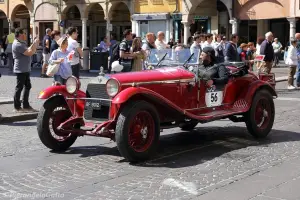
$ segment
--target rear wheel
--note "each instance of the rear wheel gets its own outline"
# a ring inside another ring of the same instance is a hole
[[[67,134],[63,133],[57,129],[59,125],[68,119],[72,116],[72,114],[69,109],[65,102],[59,98],[53,98],[44,104],[40,110],[37,120],[37,128],[39,137],[43,144],[47,147],[55,151],[64,151],[68,149],[77,139],[77,135],[72,135],[71,133]]]
[[[267,136],[271,130],[272,129],[275,117],[275,108],[274,104],[273,97],[269,91],[265,90],[259,90],[254,96],[250,110],[245,114],[246,124],[248,130],[254,137],[259,138],[263,138]]]
[[[125,106],[121,112],[117,121],[116,130],[116,141],[118,149],[121,155],[131,162],[141,161],[146,160],[153,156],[157,150],[160,132],[159,117],[156,110],[152,105],[147,102],[143,101],[138,101],[129,104]]]

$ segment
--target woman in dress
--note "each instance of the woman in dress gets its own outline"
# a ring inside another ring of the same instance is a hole
[[[137,55],[133,61],[132,66],[132,71],[141,71],[143,69],[144,61],[146,58],[146,51],[145,51],[141,48],[142,46],[142,42],[140,38],[138,37],[137,37],[133,40],[131,50],[132,52],[137,54]]]
[[[57,42],[57,43],[59,46],[59,48],[53,51],[49,60],[49,63],[52,64],[60,64],[58,72],[54,75],[54,84],[57,85],[65,85],[67,78],[70,78],[68,77],[72,76],[72,70],[70,60],[71,62],[72,53],[71,53],[67,50],[68,44],[68,38],[66,37],[61,37]]]

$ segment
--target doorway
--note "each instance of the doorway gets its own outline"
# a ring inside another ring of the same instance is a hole
[[[53,30],[53,22],[39,22],[39,37],[40,41],[42,41],[44,36],[45,36],[46,32],[45,32],[47,28],[51,28],[49,29]]]

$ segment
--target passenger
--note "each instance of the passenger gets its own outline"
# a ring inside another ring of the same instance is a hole
[[[228,70],[223,64],[216,65],[216,61],[215,50],[211,47],[204,47],[200,56],[202,63],[199,68],[199,77],[207,80],[206,83],[209,88],[213,85],[219,86],[223,86],[226,85],[229,79]]]

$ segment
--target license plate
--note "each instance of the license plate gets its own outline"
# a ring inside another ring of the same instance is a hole
[[[85,106],[86,108],[90,108],[96,110],[101,110],[101,106],[100,101],[94,100],[86,100]]]

